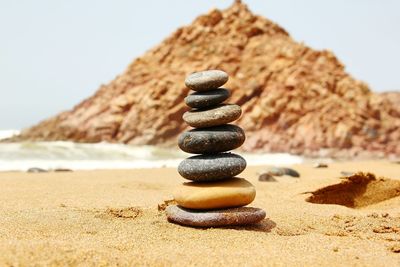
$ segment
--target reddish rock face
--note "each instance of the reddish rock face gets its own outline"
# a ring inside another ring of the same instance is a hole
[[[225,87],[233,90],[229,102],[242,106],[243,114],[237,123],[246,131],[247,139],[242,149],[249,151],[289,152],[307,155],[327,155],[352,156],[366,153],[377,156],[393,154],[400,156],[400,113],[391,100],[371,92],[366,84],[353,79],[344,71],[344,67],[330,51],[316,51],[294,41],[285,30],[267,19],[253,15],[241,1],[237,1],[225,11],[214,10],[196,19],[191,25],[180,28],[162,43],[134,61],[125,72],[107,85],[102,86],[94,95],[73,108],[24,131],[18,139],[43,140],[71,140],[79,142],[93,142],[104,141],[139,144],[177,145],[177,135],[187,127],[182,119],[183,113],[188,110],[183,100],[188,93],[184,83],[185,77],[192,72],[210,69],[223,69],[231,77]]]

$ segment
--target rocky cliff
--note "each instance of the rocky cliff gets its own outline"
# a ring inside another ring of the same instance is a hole
[[[366,153],[374,155],[400,155],[400,115],[393,102],[370,91],[367,85],[354,79],[346,73],[340,61],[329,51],[316,51],[293,40],[283,28],[264,18],[251,13],[243,3],[236,1],[231,7],[223,11],[215,10],[197,18],[191,25],[180,28],[160,44],[135,60],[122,74],[106,85],[101,86],[96,93],[73,108],[22,132],[18,139],[41,140],[71,140],[79,142],[96,142],[103,141],[139,144],[176,145],[177,136],[186,128],[181,116],[187,109],[183,100],[188,92],[184,85],[185,76],[195,71],[214,69],[224,69],[231,77],[226,87],[234,91],[229,102],[242,105],[243,115],[237,123],[245,129],[248,136],[243,149],[251,151],[289,152],[308,155],[335,154],[351,156]]]

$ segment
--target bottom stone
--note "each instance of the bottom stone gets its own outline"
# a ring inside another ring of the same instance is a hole
[[[248,207],[244,207],[225,209],[203,211],[205,210],[194,210],[183,208],[179,206],[174,205],[167,207],[166,212],[168,221],[182,225],[190,226],[195,227],[218,227],[238,225],[247,225],[257,223],[264,219],[267,216],[264,210],[258,208]]]

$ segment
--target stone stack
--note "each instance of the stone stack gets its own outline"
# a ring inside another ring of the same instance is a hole
[[[168,221],[184,225],[202,227],[212,227],[232,225],[244,225],[260,222],[265,216],[265,211],[256,208],[242,207],[249,204],[254,200],[256,193],[254,186],[244,179],[235,177],[245,169],[246,165],[245,159],[238,155],[226,152],[240,147],[244,143],[245,137],[244,131],[236,125],[228,124],[239,118],[241,114],[240,106],[233,104],[222,104],[230,95],[229,90],[220,87],[228,81],[228,75],[224,72],[217,69],[190,74],[185,81],[186,86],[195,91],[185,98],[185,103],[192,109],[183,115],[183,119],[186,123],[195,128],[183,133],[179,138],[179,146],[183,151],[194,154],[201,154],[184,159],[177,169],[181,176],[192,181],[183,184],[174,192],[174,197],[178,205],[170,206],[166,209]]]

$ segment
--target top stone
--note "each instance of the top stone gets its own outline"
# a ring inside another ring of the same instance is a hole
[[[205,91],[218,88],[219,87],[225,84],[228,80],[229,79],[228,74],[223,71],[219,70],[206,70],[208,71],[203,71],[194,73],[188,76],[185,81],[185,85],[189,88],[195,91]]]

